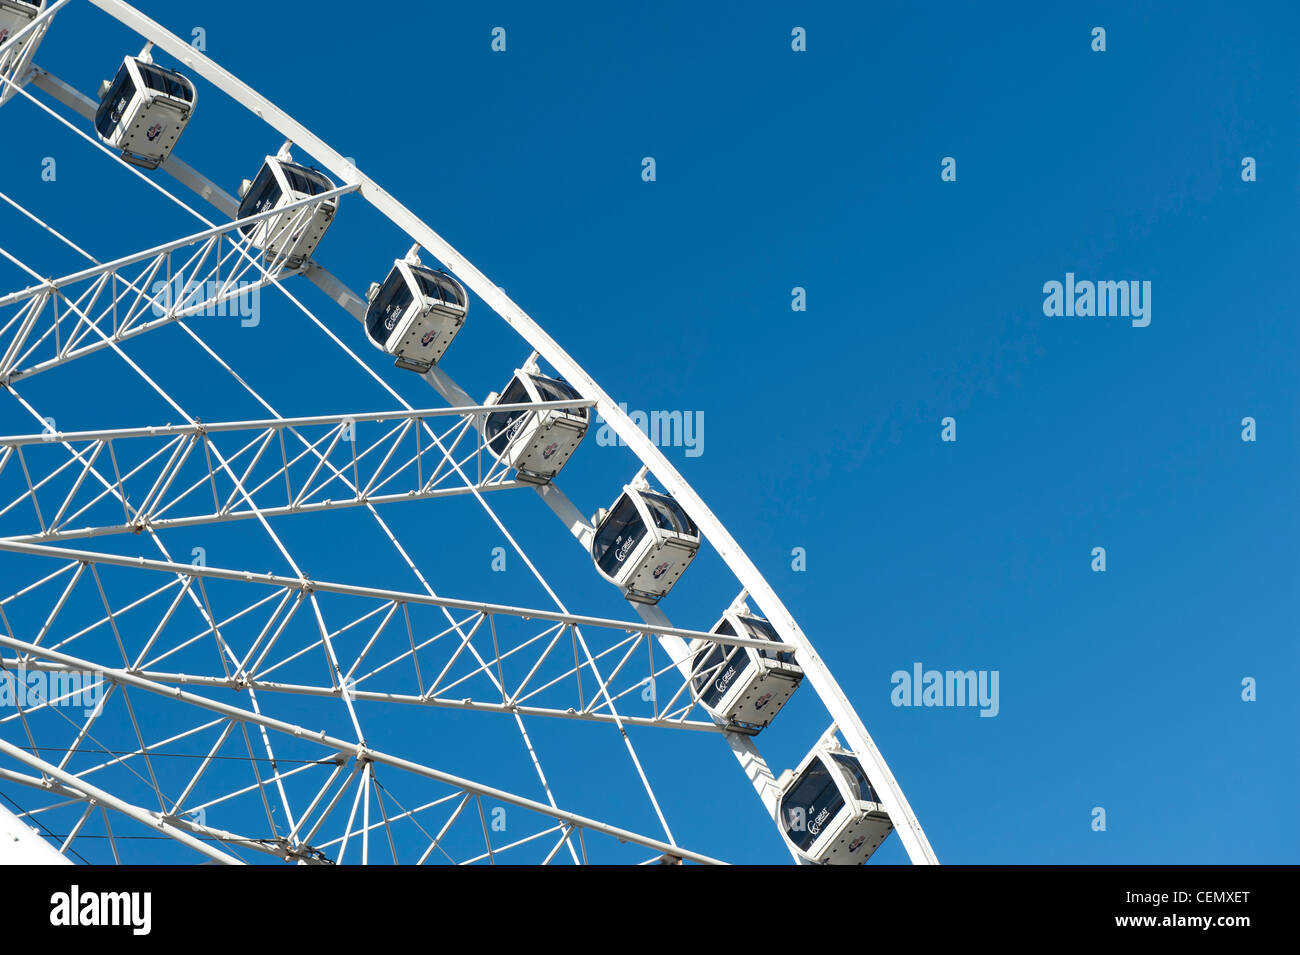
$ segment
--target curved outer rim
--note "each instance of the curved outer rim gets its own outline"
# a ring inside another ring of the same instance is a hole
[[[818,694],[851,751],[861,759],[912,863],[937,864],[938,860],[902,790],[863,723],[819,654],[766,580],[722,524],[670,462],[594,379],[514,301],[436,232],[330,146],[245,83],[169,31],[122,0],[88,0],[93,4],[212,83],[352,186],[377,210],[453,272],[585,398],[595,401],[598,413],[691,517],[783,640],[799,648],[798,657],[808,683]],[[725,736],[775,818],[776,796],[772,780],[751,739],[734,732]],[[636,607],[650,624],[666,619],[657,607]],[[428,377],[436,379],[437,368]]]

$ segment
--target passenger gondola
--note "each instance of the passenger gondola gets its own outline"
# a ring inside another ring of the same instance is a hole
[[[786,771],[779,781],[782,791],[777,804],[778,825],[789,847],[806,861],[816,864],[860,864],[867,861],[892,830],[893,826],[857,757],[834,745],[820,744],[804,758],[796,771]]]
[[[283,258],[290,268],[296,268],[311,257],[337,212],[338,200],[337,196],[313,205],[305,205],[240,227],[240,231],[251,238],[252,246],[264,251],[266,258]],[[296,202],[326,193],[337,187],[323,172],[292,162],[288,149],[284,148],[275,156],[267,156],[256,178],[241,184],[239,194],[241,201],[237,215],[239,219],[284,208]]]
[[[195,88],[189,79],[177,72],[156,66],[145,52],[139,56],[126,56],[113,81],[105,81],[100,88],[100,104],[95,115],[95,127],[101,138],[112,147],[121,150],[124,159],[141,167],[155,169],[167,159],[192,116],[196,99]]]
[[[395,357],[397,366],[421,373],[426,372],[439,361],[464,324],[468,308],[468,299],[464,287],[448,273],[431,269],[420,263],[416,249],[412,249],[406,258],[396,261],[384,281],[370,285],[365,325],[372,343]]]
[[[548,409],[501,411],[487,415],[484,436],[492,453],[508,467],[515,469],[519,479],[528,483],[549,484],[561,471],[586,433],[589,423],[589,408]],[[574,400],[581,397],[567,382],[540,374],[534,354],[514,375],[500,395],[491,394],[485,403],[489,405],[519,405]]]
[[[36,2],[25,2],[25,0],[0,0],[0,45],[6,43],[34,20],[43,8],[44,0]],[[18,42],[10,49],[0,54],[0,72],[4,72],[16,65],[23,52],[33,40],[33,33],[29,33],[25,38]],[[38,27],[34,33],[41,32]]]
[[[793,653],[717,643],[699,638],[691,641],[693,686],[705,708],[729,724],[757,728],[766,727],[796,690],[803,679],[803,671],[795,661]],[[711,630],[714,634],[780,642],[780,638],[770,622],[749,612],[747,606],[741,605],[728,610]]]
[[[675,500],[667,495],[651,491],[644,479],[644,467],[632,484],[626,486],[611,508],[598,512],[593,522],[595,526],[591,547],[591,554],[598,570],[604,577],[623,589],[627,599],[654,605],[668,593],[697,554],[700,546],[700,534],[695,524]]]

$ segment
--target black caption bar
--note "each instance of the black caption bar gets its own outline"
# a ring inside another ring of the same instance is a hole
[[[753,905],[756,931],[771,920],[790,925],[821,925],[838,933],[878,921],[905,935],[914,930],[918,938],[969,937],[975,926],[981,938],[1040,939],[1131,936],[1145,940],[1206,938],[1216,944],[1288,929],[1294,869],[1278,867],[1016,867],[866,868],[817,872],[804,868],[683,871],[680,867],[612,871],[539,874],[519,867],[475,867],[460,872],[299,867],[91,868],[79,867],[0,868],[11,937],[112,937],[126,945],[184,941],[236,932],[247,938],[318,927],[332,945],[402,928],[418,931],[478,916],[497,941],[551,932],[561,914],[584,920],[584,938],[598,925],[611,932],[668,930],[674,908],[726,895],[730,907]]]

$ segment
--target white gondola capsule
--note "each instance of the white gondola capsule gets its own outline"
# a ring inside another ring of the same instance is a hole
[[[520,480],[535,484],[549,484],[563,468],[585,435],[589,424],[589,408],[550,409],[534,411],[523,410],[495,412],[487,416],[484,437],[492,453],[508,467],[515,469]],[[575,400],[581,397],[567,382],[540,374],[533,357],[520,369],[516,370],[512,379],[499,396],[495,393],[489,395],[486,405],[513,405]]]
[[[804,676],[792,653],[716,643],[700,638],[691,641],[693,685],[702,703],[710,712],[731,724],[760,728],[767,726],[798,687]],[[711,631],[716,634],[780,642],[780,638],[769,621],[748,612],[747,608],[737,607],[727,611]]]
[[[123,158],[136,165],[151,169],[156,168],[167,159],[192,115],[196,99],[195,89],[191,81],[180,73],[157,66],[145,56],[126,56],[113,81],[107,81],[100,86],[100,103],[95,118],[95,127],[101,138],[111,146],[122,151]]]
[[[449,274],[422,266],[414,251],[404,259],[397,261],[383,282],[371,284],[365,324],[372,343],[395,357],[397,366],[421,373],[426,372],[440,360],[464,324],[468,308],[468,299],[464,287]]]
[[[819,745],[804,758],[797,770],[783,773],[779,782],[782,790],[777,805],[778,826],[790,848],[806,861],[816,864],[861,864],[869,858],[894,828],[865,773],[858,758],[836,746]]]
[[[338,196],[313,205],[307,205],[239,227],[242,233],[250,238],[253,246],[264,251],[267,258],[283,257],[290,268],[295,268],[310,258],[331,223],[338,208]],[[237,217],[242,218],[283,208],[291,204],[333,190],[336,186],[323,172],[290,161],[286,149],[275,156],[267,156],[255,179],[242,183],[239,192],[241,200]]]
[[[629,600],[653,605],[669,592],[696,555],[700,546],[700,534],[695,524],[680,506],[669,496],[651,491],[645,481],[644,470],[626,487],[611,509],[599,511],[593,522],[595,526],[590,552],[601,575],[623,589]]]
[[[45,0],[36,0],[36,2],[24,2],[24,0],[0,0],[0,45],[4,44],[32,22],[43,8]],[[0,72],[5,72],[17,64],[24,51],[37,38],[32,35],[41,31],[39,27],[0,56]]]

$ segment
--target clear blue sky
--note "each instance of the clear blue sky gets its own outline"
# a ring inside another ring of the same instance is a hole
[[[1294,862],[1297,857],[1297,542],[1300,538],[1296,301],[1300,288],[1300,84],[1293,5],[952,3],[916,7],[828,3],[431,5],[424,3],[278,5],[241,0],[185,6],[142,0],[139,7],[184,37],[203,26],[209,54],[359,164],[500,284],[616,397],[634,408],[704,412],[703,455],[667,452],[767,576],[835,672],[891,765],[943,862]],[[200,228],[21,98],[0,110],[2,188],[104,259]],[[781,862],[789,857],[721,742],[692,733],[633,733],[679,842],[741,862]],[[391,408],[289,304],[268,297],[257,329],[214,318],[203,334],[286,415]],[[499,536],[469,501],[404,504],[385,511],[438,590],[456,596],[544,604],[518,560],[505,575],[488,570]],[[654,826],[612,730],[531,723],[561,802],[651,832]],[[440,767],[538,795],[512,725],[423,711],[372,717],[389,749],[407,746]],[[116,359],[104,354],[33,381],[24,396],[52,410],[63,430],[175,420]],[[277,524],[315,577],[415,589],[362,513]],[[198,111],[178,153],[230,190],[281,144],[200,81]],[[501,508],[573,610],[629,615],[538,500],[519,497]],[[194,414],[213,421],[258,414],[175,328],[128,348]],[[138,42],[94,9],[77,4],[60,18],[37,60],[89,93]],[[1000,712],[892,707],[890,675],[913,666],[1000,671]],[[479,301],[443,364],[473,395],[500,388],[528,350]],[[357,290],[407,249],[391,227],[346,202],[317,257]],[[1152,282],[1151,321],[1043,315],[1043,284],[1077,278]],[[584,511],[607,505],[635,463],[588,438],[561,481]],[[175,533],[176,554],[203,545],[212,565],[284,570],[253,524]],[[707,629],[734,591],[709,553],[663,604],[677,625]],[[411,403],[434,407],[438,396],[365,344],[359,327],[311,289],[295,289]],[[797,698],[760,742],[777,770],[794,764],[825,726],[814,700]],[[74,271],[77,260],[31,231],[0,207],[0,242],[49,274]],[[0,403],[0,432],[33,430],[10,398]],[[42,158],[58,160],[57,182],[40,181]],[[792,287],[807,289],[807,312],[791,311]],[[791,51],[792,28],[807,28],[807,52]],[[93,546],[147,553],[143,539]],[[941,418],[956,419],[957,441],[940,441]],[[955,157],[957,181],[941,182],[941,159]],[[495,26],[507,29],[507,52],[490,51]],[[1106,548],[1106,573],[1091,571],[1093,547]],[[1257,420],[1258,441],[1240,440],[1245,416]],[[791,571],[793,547],[806,549],[807,572]],[[1107,810],[1106,832],[1091,831],[1093,807]],[[1242,158],[1256,160],[1257,182],[1242,181]],[[1244,678],[1257,680],[1257,702],[1241,700]],[[645,156],[657,160],[657,181],[640,178]],[[1095,26],[1106,29],[1106,52],[1090,49]],[[893,837],[877,860],[905,858]],[[5,582],[35,573],[4,562]],[[27,284],[4,262],[6,287]]]

